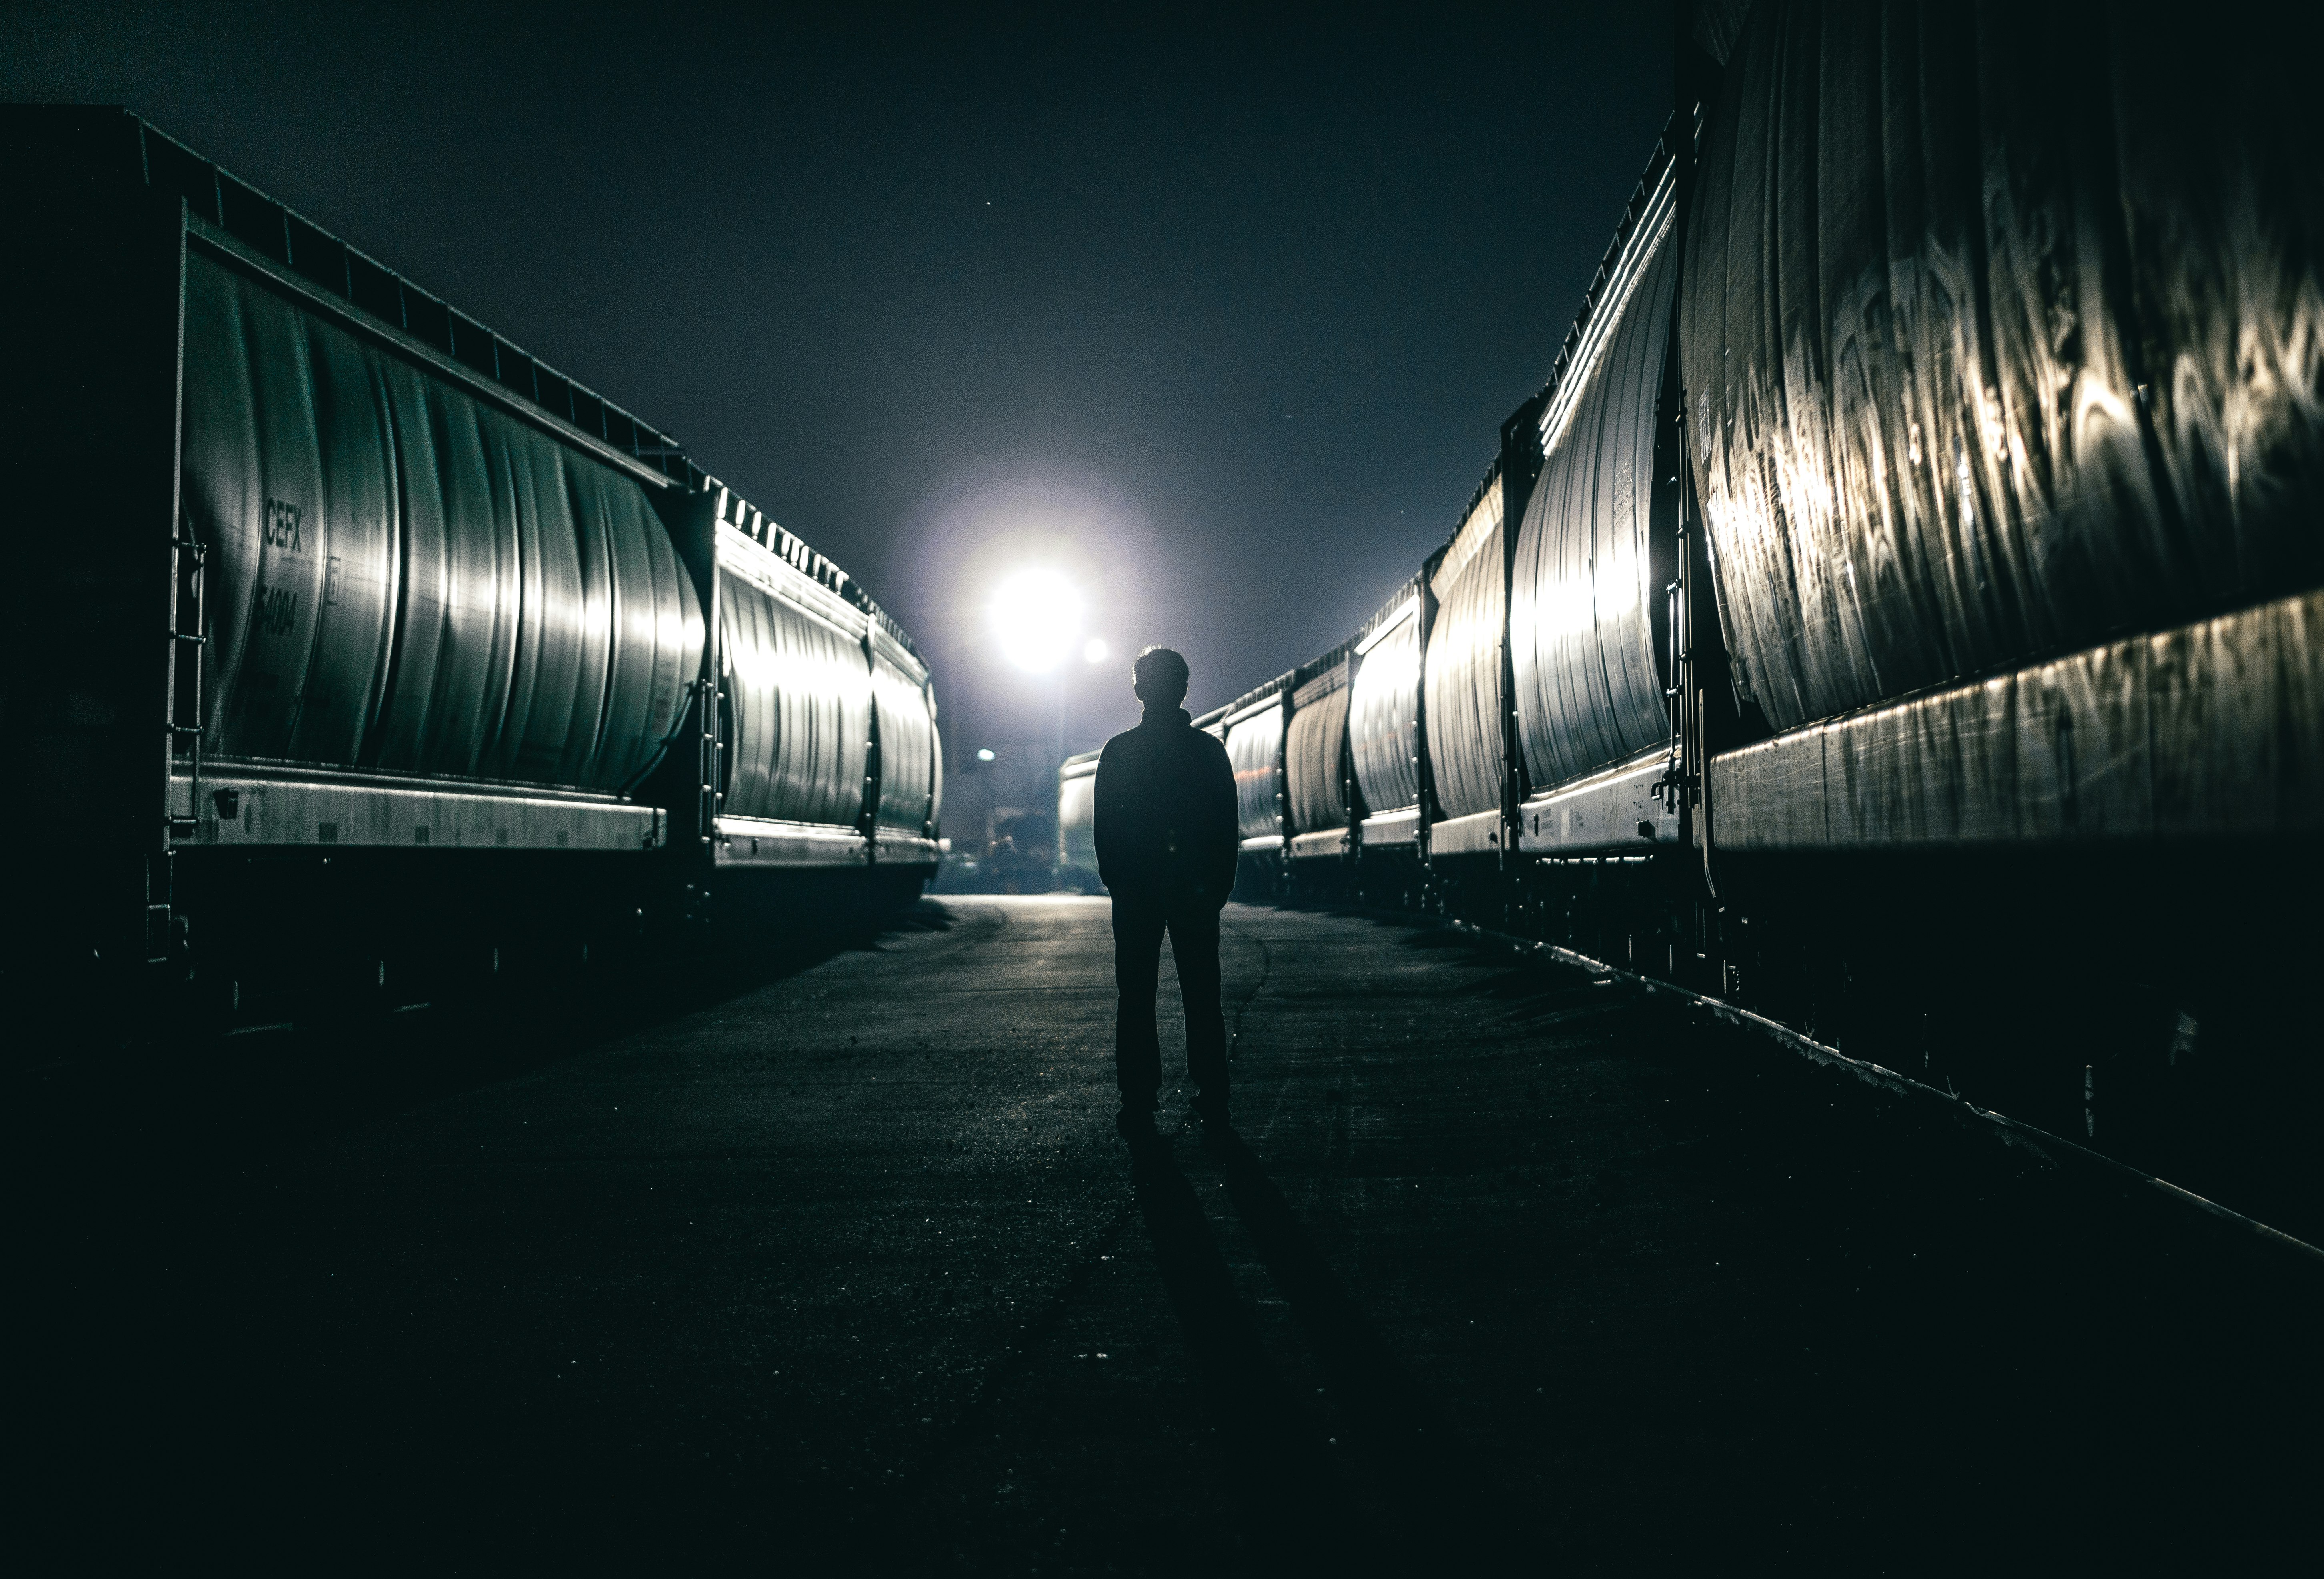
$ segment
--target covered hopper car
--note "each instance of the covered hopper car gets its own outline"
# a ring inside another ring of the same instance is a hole
[[[1244,897],[1358,901],[1445,912],[1759,1011],[1893,1070],[2248,1198],[2318,1191],[2301,1114],[2324,1093],[2300,993],[2324,940],[2324,173],[2301,88],[2262,26],[2157,31],[2137,12],[1763,4],[1682,7],[1678,104],[1542,389],[1517,410],[1453,534],[1349,642],[1219,711],[1242,790]]]
[[[693,464],[676,442],[122,110],[14,106],[0,111],[14,219],[5,267],[13,318],[4,449],[15,565],[7,581],[5,714],[12,776],[39,826],[7,854],[8,973],[111,984],[189,983],[232,1013],[247,993],[355,984],[411,993],[447,972],[497,969],[507,957],[668,940],[791,910],[890,904],[916,894],[936,863],[942,775],[929,673],[905,633],[844,573]]]

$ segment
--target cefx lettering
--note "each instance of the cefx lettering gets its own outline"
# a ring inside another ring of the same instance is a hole
[[[265,512],[263,529],[263,544],[294,554],[304,552],[301,531],[301,508],[297,504],[270,497],[265,500]]]

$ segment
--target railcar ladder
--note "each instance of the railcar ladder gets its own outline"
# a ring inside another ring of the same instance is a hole
[[[144,935],[147,963],[164,964],[171,958],[174,916],[171,839],[198,831],[200,743],[207,725],[205,685],[207,545],[187,533],[182,526],[171,543],[171,608],[167,633],[168,666],[164,728],[168,743],[164,765],[164,812],[161,847],[148,877]],[[187,743],[189,799],[182,811],[172,802],[180,742]]]

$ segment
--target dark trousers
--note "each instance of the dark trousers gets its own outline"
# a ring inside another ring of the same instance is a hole
[[[1157,1106],[1162,1068],[1156,1012],[1160,949],[1167,929],[1181,987],[1186,1027],[1188,1075],[1200,1091],[1194,1103],[1198,1112],[1224,1113],[1228,1091],[1227,1043],[1221,1002],[1219,908],[1209,899],[1133,898],[1116,895],[1111,909],[1119,996],[1116,1051],[1118,1081],[1125,1111],[1148,1113]]]

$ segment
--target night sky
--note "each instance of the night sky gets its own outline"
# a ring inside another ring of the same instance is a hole
[[[1189,655],[1199,710],[1338,643],[1443,538],[1493,455],[1499,421],[1540,384],[1670,106],[1667,8],[1551,6],[1376,22],[1345,8],[1280,23],[1259,6],[1139,29],[1112,14],[1041,23],[776,20],[777,12],[637,5],[592,12],[470,5],[355,7],[10,5],[0,10],[0,98],[121,103],[681,440],[698,463],[848,568],[908,625],[936,668],[951,743],[964,748],[1054,728],[1056,682],[1007,672],[992,655],[984,605],[999,575],[1038,562],[1086,588],[1091,631],[1121,653],[1158,640]],[[1068,716],[1076,750],[1135,720],[1123,665],[1075,662]]]

